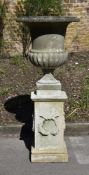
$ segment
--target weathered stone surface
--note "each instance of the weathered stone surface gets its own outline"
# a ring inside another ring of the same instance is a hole
[[[51,91],[55,89],[57,91],[57,90],[61,90],[61,83],[60,83],[61,82],[55,79],[51,73],[44,75],[39,81],[37,81],[36,86],[37,86],[37,93],[39,92],[39,90],[42,90],[42,93],[45,89],[46,91],[51,90]],[[41,91],[40,92],[41,92]]]
[[[38,16],[34,17],[30,16],[28,17],[22,17],[18,18],[18,21],[23,22],[24,22],[28,23],[26,22],[31,23],[40,23],[38,22],[42,23],[46,22],[47,23],[51,23],[49,24],[53,23],[54,23],[54,24],[58,22],[58,23],[61,22],[68,22],[66,23],[74,22],[78,22],[79,21],[77,17],[73,16],[40,16],[36,17]]]
[[[64,149],[62,150],[53,149],[55,150],[48,149],[46,150],[42,149],[44,150],[38,150],[32,149],[32,160],[31,158],[32,162],[68,162],[68,155],[66,147],[65,148],[65,152]]]
[[[39,50],[40,51],[34,50],[33,50],[28,54],[28,58],[30,58],[30,61],[35,65],[39,67],[42,67],[44,69],[53,69],[53,70],[66,62],[68,57],[68,53],[63,51],[57,50],[52,51],[54,50],[43,51]]]
[[[37,82],[37,90],[35,94],[34,91],[31,95],[31,97],[34,102],[35,109],[34,112],[34,118],[35,122],[34,127],[35,125],[35,145],[33,149],[32,150],[32,162],[66,162],[68,161],[68,157],[66,145],[64,139],[65,122],[64,111],[64,102],[67,98],[66,93],[63,91],[61,91],[61,84],[51,75],[53,74],[46,74],[41,80]],[[59,89],[58,87],[59,85]]]

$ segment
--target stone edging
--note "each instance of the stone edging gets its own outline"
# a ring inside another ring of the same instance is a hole
[[[73,135],[71,136],[76,135],[74,136],[78,135],[76,136],[81,135],[89,135],[89,123],[67,123],[66,126],[65,135],[70,135],[68,136]],[[23,125],[7,125],[3,126],[0,126],[0,136],[8,136],[6,135],[13,136],[19,136],[20,134],[21,129]]]
[[[68,123],[67,122],[66,127],[65,135],[89,135],[89,123]]]

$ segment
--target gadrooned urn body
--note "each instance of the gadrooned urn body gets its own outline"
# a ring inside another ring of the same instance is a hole
[[[40,16],[36,17],[23,17],[19,19],[19,21],[26,22],[28,25],[30,29],[31,38],[32,44],[32,49],[28,52],[27,56],[33,64],[40,67],[44,70],[49,70],[49,73],[52,69],[53,70],[61,65],[66,62],[67,58],[68,58],[68,54],[64,49],[64,41],[68,24],[72,22],[76,22],[80,20],[79,19],[75,17],[61,17],[43,16]]]

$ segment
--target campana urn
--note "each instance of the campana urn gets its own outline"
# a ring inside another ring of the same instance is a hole
[[[77,22],[80,20],[76,17],[52,16],[41,16],[33,17],[35,16],[31,16],[27,17],[24,17],[18,18],[18,22],[22,22],[28,26],[31,37],[31,43],[32,47],[31,48],[29,52],[28,50],[27,56],[34,65],[42,68],[44,75],[36,84],[37,90],[33,92],[31,92],[31,98],[34,102],[34,117],[33,121],[35,127],[34,128],[34,136],[35,138],[34,143],[34,147],[32,148],[31,155],[31,161],[34,162],[68,162],[68,156],[66,144],[64,139],[65,121],[64,107],[64,103],[67,98],[67,96],[65,92],[61,90],[61,85],[60,81],[56,80],[53,75],[53,71],[58,67],[65,63],[67,61],[68,55],[67,51],[65,51],[64,46],[64,42],[66,34],[67,26],[72,22]]]

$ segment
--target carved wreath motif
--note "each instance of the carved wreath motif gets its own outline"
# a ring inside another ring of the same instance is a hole
[[[38,127],[38,131],[41,135],[46,136],[51,135],[56,136],[58,134],[59,130],[56,122],[56,118],[60,117],[58,116],[57,115],[54,119],[54,117],[48,118],[41,116],[40,116],[43,120],[43,121]]]

